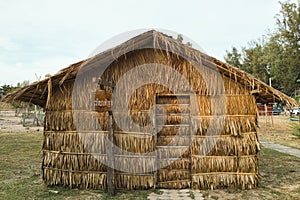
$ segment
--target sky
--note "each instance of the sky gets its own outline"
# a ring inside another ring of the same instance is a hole
[[[138,29],[162,29],[174,31],[182,34],[193,40],[208,54],[222,60],[226,51],[234,46],[239,48],[247,45],[247,43],[260,37],[275,28],[275,16],[281,8],[277,0],[188,0],[184,1],[174,0],[88,0],[84,1],[74,0],[9,0],[0,0],[0,85],[7,84],[14,85],[25,80],[36,81],[43,78],[47,74],[53,75],[61,69],[73,63],[87,58],[97,47],[116,35]]]

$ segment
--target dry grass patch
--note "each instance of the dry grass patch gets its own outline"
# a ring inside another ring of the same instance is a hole
[[[289,120],[291,118],[288,116],[274,116],[273,118],[274,124],[270,123],[266,124],[265,118],[260,116],[259,121],[259,125],[260,127],[258,131],[259,135],[259,139],[262,140],[271,142],[287,146],[294,148],[300,149],[300,138],[295,135],[300,135],[300,128],[299,130],[300,125],[299,122],[293,122]]]

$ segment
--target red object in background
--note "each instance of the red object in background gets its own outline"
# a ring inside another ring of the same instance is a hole
[[[269,116],[272,116],[273,114],[273,105],[266,105],[268,106],[262,105],[257,105],[257,106],[259,113],[260,116],[267,116],[265,115]],[[266,106],[267,108],[267,114],[266,111]]]

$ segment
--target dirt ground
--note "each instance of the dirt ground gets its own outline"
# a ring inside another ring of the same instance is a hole
[[[21,117],[17,116],[15,116],[15,111],[11,110],[7,110],[9,111],[0,111],[0,133],[26,133],[43,132],[43,127],[39,126],[33,126],[33,121],[32,119],[32,123],[29,119],[26,124],[26,127],[23,126],[21,121]]]
[[[267,141],[280,144],[291,147],[295,148],[300,149],[300,139],[292,134],[291,135],[293,124],[300,124],[299,122],[291,121],[290,120],[290,116],[278,115],[280,116],[273,116],[273,122],[272,124],[272,119],[266,119],[266,117],[260,117],[259,120],[259,127],[260,127],[258,132],[260,141]]]

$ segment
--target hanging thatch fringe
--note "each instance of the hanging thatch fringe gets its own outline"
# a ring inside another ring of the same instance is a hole
[[[259,179],[259,175],[257,174],[242,174],[234,173],[230,174],[230,173],[226,174],[220,173],[214,174],[208,173],[210,174],[205,174],[193,176],[193,187],[196,188],[211,189],[215,189],[227,187],[233,189],[231,188],[251,189],[257,187]]]

